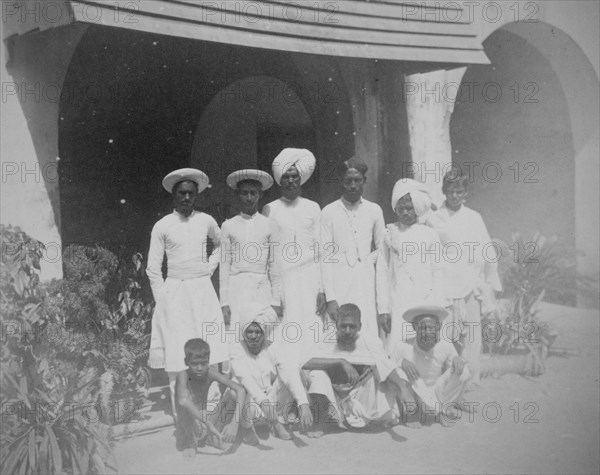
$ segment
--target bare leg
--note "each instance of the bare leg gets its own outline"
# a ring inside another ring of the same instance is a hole
[[[401,419],[408,428],[417,429],[422,427],[421,423],[419,420],[419,410],[418,403],[412,390],[409,385],[405,380],[401,380],[400,385],[400,394],[398,402]]]
[[[327,419],[328,414],[329,402],[325,396],[318,394],[310,394],[309,396],[311,404],[311,410],[313,414],[313,426],[308,431],[308,438],[321,438],[325,433],[325,422]]]
[[[176,382],[177,372],[167,372],[169,379],[169,383],[170,393],[172,408],[172,413],[174,421],[174,423],[176,423],[177,413],[176,414],[175,392],[175,386]]]

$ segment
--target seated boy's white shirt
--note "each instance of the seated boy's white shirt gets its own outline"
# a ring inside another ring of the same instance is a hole
[[[282,356],[280,347],[272,345],[261,351],[258,355],[254,355],[249,352],[243,343],[230,345],[230,355],[233,375],[245,388],[255,403],[260,404],[265,398],[275,379],[279,376],[283,382],[288,388],[298,405],[308,404],[308,399],[301,381],[298,364],[293,361],[288,361]]]
[[[400,341],[395,344],[391,353],[391,358],[399,368],[404,359],[414,363],[420,376],[420,378],[426,386],[430,386],[434,385],[437,379],[443,374],[444,370],[452,365],[452,361],[458,354],[453,345],[449,342],[441,339],[432,349],[426,352],[420,349],[417,344],[415,338],[409,340],[405,343]]]
[[[396,369],[394,363],[386,356],[381,340],[367,335],[359,335],[356,341],[355,348],[352,352],[340,348],[334,339],[328,340],[324,340],[313,345],[301,361],[302,366],[313,358],[320,358],[343,359],[347,361],[351,364],[374,366],[376,369],[379,383],[385,381],[391,373]]]

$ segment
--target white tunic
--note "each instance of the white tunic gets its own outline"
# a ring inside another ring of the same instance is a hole
[[[185,369],[183,345],[190,338],[202,338],[209,343],[211,352],[210,364],[226,361],[228,357],[227,348],[221,335],[223,321],[219,302],[211,282],[210,277],[218,264],[220,253],[220,231],[216,222],[210,215],[193,211],[187,218],[175,211],[156,222],[152,231],[147,270],[156,304],[152,322],[152,331],[149,364],[155,368],[164,368],[168,371],[180,371]],[[213,241],[215,248],[209,259],[207,255],[207,243],[208,237]],[[165,254],[167,259],[167,279],[163,280],[161,269]]]
[[[445,294],[448,299],[464,298],[474,291],[478,292],[487,287],[497,291],[502,290],[496,262],[497,258],[495,246],[491,244],[491,240],[483,219],[479,213],[462,205],[458,211],[452,211],[444,203],[438,210],[428,215],[426,224],[436,230],[439,234],[443,250],[442,258]]]
[[[392,326],[388,341],[405,341],[407,336],[413,333],[412,327],[402,319],[402,315],[408,308],[428,302],[440,302],[443,297],[442,278],[440,258],[441,245],[436,231],[422,224],[415,224],[407,228],[398,223],[388,224],[385,238],[377,259],[376,276],[377,310],[378,314],[390,313],[392,317]]]
[[[391,359],[399,367],[405,359],[415,364],[417,370],[420,376],[411,386],[426,405],[439,411],[443,405],[459,402],[464,389],[471,376],[470,369],[466,365],[461,375],[452,373],[452,360],[459,355],[451,343],[441,340],[429,351],[423,351],[413,338],[407,342],[396,342],[391,352]]]
[[[273,237],[269,219],[258,213],[251,216],[244,213],[240,214],[224,222],[221,231],[221,260],[219,272],[220,284],[220,300],[222,306],[229,305],[232,313],[231,318],[231,324],[235,325],[239,320],[240,311],[243,305],[254,302],[269,305],[280,305],[280,287],[279,274],[273,254]]]
[[[292,201],[281,198],[264,206],[263,212],[271,221],[275,229],[275,256],[281,271],[281,291],[283,310],[283,319],[279,327],[282,332],[281,336],[283,340],[289,342],[302,353],[307,345],[322,333],[320,327],[321,319],[317,312],[316,303],[318,293],[322,291],[319,257],[320,223],[320,209],[318,204],[301,196]]]
[[[362,198],[357,203],[350,203],[341,198],[324,208],[321,214],[322,272],[323,286],[327,301],[337,300],[338,305],[354,302],[361,310],[362,333],[378,337],[375,301],[375,263],[378,251],[382,244],[385,228],[383,213],[379,205]]]

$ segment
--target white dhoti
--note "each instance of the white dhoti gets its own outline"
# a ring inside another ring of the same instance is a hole
[[[186,368],[184,361],[184,345],[189,339],[202,338],[210,345],[210,364],[227,361],[229,357],[223,334],[224,324],[220,304],[209,276],[183,280],[168,277],[161,289],[161,296],[157,302],[152,321],[152,329],[149,362],[151,368],[163,368],[169,372],[177,372]]]
[[[372,371],[348,391],[336,390],[334,386],[341,387],[346,385],[334,385],[326,372],[319,370],[310,371],[304,371],[308,394],[318,394],[327,398],[332,409],[329,415],[331,422],[345,422],[352,427],[359,428],[365,427],[371,421],[385,422],[394,420],[398,415],[396,400],[396,391],[388,389],[386,383],[380,384]]]
[[[339,263],[333,264],[334,281],[336,300],[339,306],[348,303],[352,303],[358,306],[361,312],[361,333],[369,335],[373,337],[378,337],[378,327],[376,315],[375,290],[375,268],[373,260],[370,256],[362,262],[357,262],[355,266],[346,265],[343,255]]]
[[[229,304],[231,312],[231,324],[232,326],[240,322],[240,315],[244,307],[250,304],[259,304],[265,308],[271,305],[272,302],[271,285],[267,274],[262,274],[250,272],[245,272],[229,276]]]
[[[323,325],[323,320],[317,313],[317,297],[320,285],[320,269],[317,263],[309,262],[296,267],[290,267],[284,270],[281,277],[282,291],[283,317],[276,336],[276,340],[280,338],[283,344],[291,346],[287,347],[300,354],[322,339],[324,334]]]
[[[286,424],[295,421],[295,400],[288,388],[279,377],[276,377],[271,386],[264,390],[264,398],[269,400],[270,403],[276,407],[279,423]],[[246,427],[253,424],[261,423],[265,423],[266,420],[258,402],[249,394],[247,395],[242,413],[243,422],[241,423]]]
[[[448,368],[433,384],[426,384],[421,378],[412,384],[412,388],[424,404],[428,410],[435,410],[438,414],[450,404],[457,404],[461,402],[462,396],[465,388],[471,377],[470,369],[466,366],[460,376],[452,372],[452,368]]]
[[[453,342],[459,341],[461,336],[463,336],[462,341],[464,345],[462,355],[467,361],[472,371],[472,382],[476,384],[480,383],[480,360],[482,348],[481,303],[471,292],[467,297],[459,299],[453,299],[453,303],[450,309],[450,313],[443,323],[441,337]]]

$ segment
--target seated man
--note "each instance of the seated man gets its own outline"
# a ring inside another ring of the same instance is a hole
[[[398,419],[398,409],[395,401],[401,395],[409,398],[408,402],[411,406],[416,404],[404,375],[385,354],[381,340],[369,335],[361,335],[361,311],[356,305],[349,303],[339,307],[335,339],[328,340],[327,334],[322,342],[317,343],[311,358],[301,366],[307,381],[308,391],[314,413],[315,424],[309,433],[309,437],[321,437],[327,429],[325,422],[331,422],[341,427],[348,426],[361,429],[374,420],[392,425]]]
[[[269,424],[275,436],[284,440],[290,440],[292,437],[283,424],[289,423],[289,415],[294,412],[297,404],[301,427],[304,431],[313,424],[312,417],[308,403],[308,398],[300,377],[297,364],[286,359],[279,345],[271,345],[274,326],[279,322],[276,313],[269,305],[248,304],[241,312],[241,342],[231,345],[230,351],[232,372],[234,377],[243,385],[247,392],[247,396],[242,414],[243,441],[250,445],[258,445],[259,441],[254,428],[255,424],[265,423]]]
[[[471,376],[469,369],[464,359],[460,357],[452,343],[444,340],[440,341],[440,324],[449,313],[443,307],[434,305],[420,305],[411,308],[404,312],[403,317],[416,331],[416,337],[404,342],[395,340],[391,355],[392,360],[402,369],[411,384],[411,388],[417,400],[417,405],[405,407],[406,411],[402,418],[410,416],[417,418],[415,422],[406,425],[413,427],[420,427],[419,416],[423,422],[427,413],[435,415],[436,421],[447,427],[450,410],[459,408],[464,389]]]
[[[210,349],[208,343],[198,337],[187,341],[184,346],[186,369],[176,374],[175,397],[177,414],[176,423],[176,442],[178,450],[183,450],[186,457],[191,457],[195,456],[197,448],[203,446],[208,435],[208,443],[219,449],[227,449],[226,443],[233,443],[237,435],[242,405],[246,397],[244,388],[217,371],[213,366],[209,367]],[[208,411],[207,406],[207,399],[210,386],[214,381],[228,388],[215,409]]]

